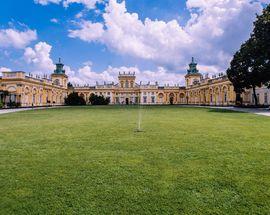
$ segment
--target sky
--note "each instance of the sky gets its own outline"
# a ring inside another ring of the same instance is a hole
[[[234,54],[243,42],[249,38],[257,14],[261,14],[263,9],[270,0],[22,0],[2,0],[0,8],[0,71],[23,71],[34,74],[51,74],[55,68],[54,64],[60,57],[65,65],[66,72],[72,84],[94,84],[98,82],[116,82],[118,72],[136,72],[137,81],[148,82],[153,82],[157,81],[161,84],[184,84],[184,76],[192,57],[196,59],[200,73],[209,74],[225,73]]]

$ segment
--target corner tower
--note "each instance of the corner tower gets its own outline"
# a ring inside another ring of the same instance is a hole
[[[187,75],[185,77],[186,82],[186,86],[187,88],[191,87],[191,86],[196,84],[199,83],[202,77],[201,73],[200,75],[198,68],[197,70],[197,63],[195,63],[194,58],[195,57],[192,57],[192,61],[189,65],[189,69],[187,71]]]
[[[64,65],[65,64],[61,63],[61,58],[59,58],[59,62],[57,63],[56,64],[56,69],[55,69],[53,74],[51,76],[53,84],[56,85],[63,86],[61,87],[67,88],[68,76],[65,74]]]

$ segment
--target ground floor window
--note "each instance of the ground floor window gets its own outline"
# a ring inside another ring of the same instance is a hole
[[[268,104],[268,94],[266,92],[264,95],[264,103],[267,104]]]
[[[224,96],[224,102],[227,102],[227,93],[225,93]]]
[[[10,102],[16,102],[16,95],[15,94],[11,94],[10,97]]]
[[[152,103],[155,103],[155,97],[153,95],[151,98]]]
[[[143,98],[143,103],[147,103],[147,97],[145,95]]]

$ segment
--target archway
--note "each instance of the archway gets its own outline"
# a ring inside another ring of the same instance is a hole
[[[171,105],[174,104],[175,100],[174,102],[175,95],[172,93],[170,93],[169,96],[169,101]]]
[[[164,94],[163,93],[159,93],[158,96],[158,102],[159,104],[163,104],[164,102]]]

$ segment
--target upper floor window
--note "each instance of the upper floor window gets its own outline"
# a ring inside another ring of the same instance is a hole
[[[129,88],[129,82],[127,80],[125,83],[125,87],[128,88]]]
[[[60,83],[59,79],[55,79],[57,80],[54,80],[54,84],[56,85],[60,85]]]

